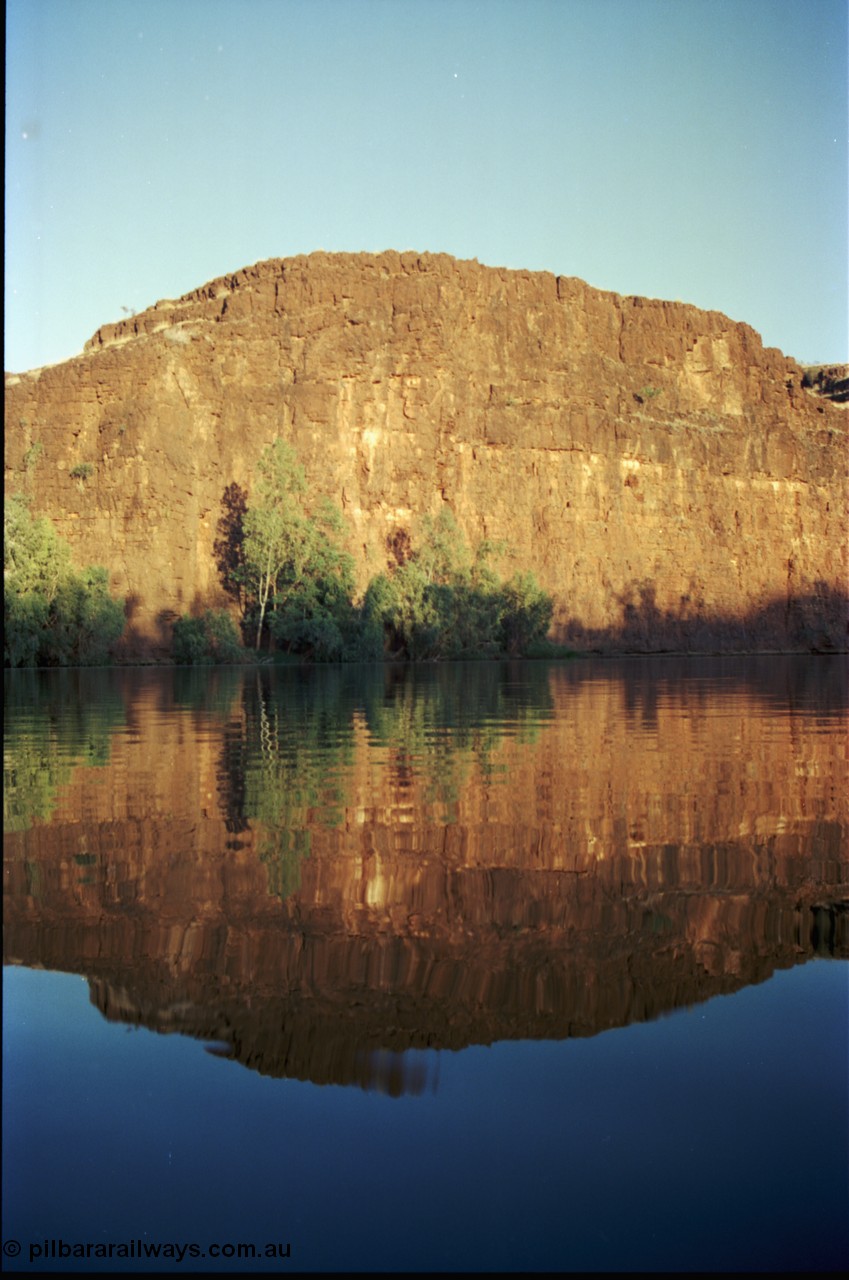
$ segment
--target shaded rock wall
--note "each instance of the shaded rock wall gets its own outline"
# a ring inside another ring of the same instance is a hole
[[[805,366],[803,385],[812,388],[819,394],[837,404],[844,404],[849,403],[849,365],[837,365],[833,366]]]
[[[805,372],[743,324],[685,305],[603,293],[574,278],[489,268],[436,254],[317,255],[263,262],[98,332],[76,360],[6,379],[6,490],[25,489],[71,543],[79,562],[107,562],[114,590],[128,597],[128,653],[166,650],[175,614],[224,602],[213,548],[225,490],[232,483],[249,486],[259,452],[279,432],[295,443],[313,488],[332,497],[345,512],[360,585],[386,566],[388,537],[448,503],[469,539],[494,538],[510,549],[500,568],[533,568],[556,599],[553,637],[597,648],[845,648],[847,590],[846,413],[805,384]],[[88,480],[71,477],[81,462],[94,468]]]

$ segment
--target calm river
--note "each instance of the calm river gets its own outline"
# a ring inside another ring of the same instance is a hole
[[[386,1269],[823,1270],[849,1265],[849,795],[846,658],[757,658],[460,665],[14,673],[5,676],[4,821],[4,1248],[7,1266],[25,1271]]]

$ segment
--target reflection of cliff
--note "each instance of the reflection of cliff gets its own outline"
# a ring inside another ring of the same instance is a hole
[[[463,887],[479,918],[494,904],[513,925],[496,920],[467,933],[418,936],[390,934],[373,927],[353,937],[325,918],[312,930],[296,919],[261,923],[224,921],[164,930],[125,921],[115,930],[81,922],[66,926],[8,925],[7,954],[53,967],[83,972],[90,978],[93,1002],[108,1017],[165,1032],[180,1032],[213,1043],[217,1050],[260,1072],[327,1083],[379,1084],[383,1058],[412,1049],[452,1049],[499,1040],[585,1036],[648,1019],[766,979],[775,971],[820,955],[849,956],[849,934],[844,906],[830,901],[810,903],[811,889],[748,896],[744,892],[646,895],[616,901],[598,884],[572,896],[564,879],[548,886],[548,912],[536,900],[521,925],[514,895],[524,893],[528,878],[506,877],[496,890],[473,875]],[[170,964],[162,958],[163,946],[171,948]]]
[[[846,715],[846,678],[840,660],[688,664],[604,666],[472,666],[406,674],[234,673],[171,688],[163,676],[127,683],[127,730],[115,735],[107,766],[79,769],[60,795],[55,821],[6,836],[5,959],[86,973],[96,1002],[106,1015],[224,1043],[240,1061],[263,1072],[330,1081],[405,1087],[394,1054],[409,1048],[450,1047],[502,1038],[589,1035],[739,988],[816,954],[848,956],[849,807],[844,737],[833,729]]]

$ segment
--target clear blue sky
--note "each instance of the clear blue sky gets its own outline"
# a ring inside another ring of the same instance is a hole
[[[805,362],[847,360],[847,0],[7,0],[6,369],[20,370],[74,356],[99,326],[258,260],[324,249],[442,251],[488,264],[573,275],[615,292],[679,299],[747,321],[772,345]]]

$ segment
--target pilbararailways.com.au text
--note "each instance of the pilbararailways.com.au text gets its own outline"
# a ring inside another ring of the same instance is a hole
[[[186,1259],[232,1259],[238,1261],[248,1261],[252,1259],[287,1259],[291,1257],[291,1244],[287,1242],[246,1243],[214,1242],[205,1245],[195,1242],[158,1242],[139,1239],[117,1242],[71,1242],[61,1239],[52,1238],[28,1243],[25,1247],[15,1240],[4,1240],[3,1251],[6,1259],[15,1257],[27,1249],[30,1263],[68,1259],[159,1259],[179,1263]]]

